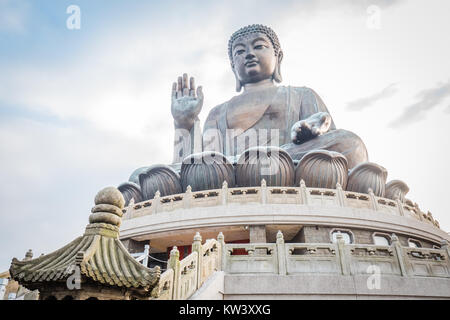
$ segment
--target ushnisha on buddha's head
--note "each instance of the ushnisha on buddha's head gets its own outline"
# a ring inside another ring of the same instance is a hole
[[[232,68],[236,78],[236,91],[240,92],[243,86],[247,84],[260,82],[264,80],[273,80],[277,82],[282,82],[280,67],[283,55],[278,38],[274,31],[269,27],[263,25],[253,24],[242,28],[234,32],[229,41],[228,48],[228,52]]]

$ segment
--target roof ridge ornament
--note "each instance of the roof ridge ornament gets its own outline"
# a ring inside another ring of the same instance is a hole
[[[86,228],[86,234],[99,234],[112,237],[118,237],[119,233],[119,228],[121,224],[121,219],[123,215],[123,209],[125,204],[125,200],[121,192],[116,187],[106,187],[98,192],[94,200],[95,204],[91,211],[92,213],[89,217],[89,224]]]

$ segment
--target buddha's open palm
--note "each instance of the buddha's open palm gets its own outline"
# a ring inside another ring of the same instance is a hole
[[[202,108],[203,102],[203,94],[201,85],[195,91],[195,81],[193,77],[188,80],[188,75],[184,73],[182,77],[178,77],[178,81],[173,83],[172,92],[171,112],[177,127],[189,130],[191,129]]]
[[[324,112],[319,112],[312,115],[308,118],[297,122],[294,124],[291,130],[291,138],[292,142],[296,144],[300,144],[309,140],[315,137],[323,134],[329,131],[331,124],[331,117],[328,113]]]

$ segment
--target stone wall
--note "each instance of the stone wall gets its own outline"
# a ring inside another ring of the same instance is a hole
[[[234,275],[226,274],[224,284],[224,300],[248,300],[305,299],[386,299],[450,299],[450,279],[434,278],[420,278],[416,277],[410,278],[388,275],[383,275],[380,280],[380,286],[376,288],[367,287],[368,275],[326,275],[322,274],[306,275]]]

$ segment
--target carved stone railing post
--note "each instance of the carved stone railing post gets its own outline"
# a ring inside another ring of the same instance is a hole
[[[221,204],[223,205],[227,205],[228,201],[228,185],[227,181],[224,181],[222,185],[221,196]]]
[[[183,199],[183,206],[186,210],[187,209],[191,207],[192,195],[192,189],[190,185],[188,185],[184,194]]]
[[[447,240],[442,240],[441,245],[441,249],[445,250],[445,251],[447,255],[446,259],[447,261],[447,263],[450,269],[450,248]]]
[[[173,269],[174,273],[173,286],[173,295],[172,299],[174,300],[178,300],[179,298],[179,289],[181,273],[180,267],[179,252],[176,246],[175,245],[171,251],[170,250],[170,255],[168,263],[168,267],[172,269]]]
[[[198,231],[194,237],[192,247],[192,252],[197,252],[197,280],[196,289],[198,289],[202,284],[202,271],[203,273],[202,266],[202,260],[203,256],[202,247],[202,238]]]
[[[131,199],[128,204],[128,206],[121,212],[124,212],[124,215],[122,219],[123,220],[134,218],[135,210],[134,208],[135,202],[134,198],[131,198]]]
[[[302,200],[301,204],[308,204],[308,193],[306,185],[304,180],[302,179],[300,182],[300,189],[301,189],[300,193]]]
[[[224,237],[222,232],[220,232],[217,237],[217,257],[216,264],[215,266],[217,271],[221,271],[222,269],[222,253],[224,249],[223,247],[223,243],[222,242]]]
[[[416,203],[414,203],[414,207],[416,212],[419,217],[419,220],[422,221],[423,221],[423,215],[420,209],[418,204]]]
[[[219,266],[221,269],[221,271],[225,271],[226,269],[226,254],[227,254],[225,246],[224,236],[222,232],[220,232],[217,238],[218,242],[219,242],[220,252],[220,262]]]
[[[344,207],[345,205],[345,196],[344,192],[340,183],[338,183],[336,184],[337,196],[337,202],[339,206]]]
[[[406,277],[407,275],[405,260],[405,256],[400,242],[399,241],[398,237],[394,234],[392,234],[391,239],[392,245],[394,248],[398,261],[401,273],[401,275]]]
[[[160,192],[159,190],[157,191],[156,192],[152,202],[153,212],[154,213],[158,213],[160,210],[161,203],[160,196]]]
[[[263,204],[263,205],[267,203],[267,186],[266,181],[267,180],[263,179],[261,181],[261,204]]]
[[[404,216],[405,215],[404,210],[403,204],[397,196],[396,201],[397,206],[400,216]]]
[[[278,270],[280,275],[285,275],[287,274],[286,263],[286,257],[284,239],[283,235],[281,231],[277,231],[276,242],[277,251],[278,265]]]
[[[337,243],[339,259],[341,268],[341,271],[343,275],[348,275],[350,274],[349,267],[349,263],[347,255],[345,242],[342,235],[341,234],[337,234],[336,239],[337,239]]]
[[[370,187],[368,190],[368,193],[370,200],[372,208],[374,211],[378,211],[379,208],[378,203],[374,194],[373,190]]]

